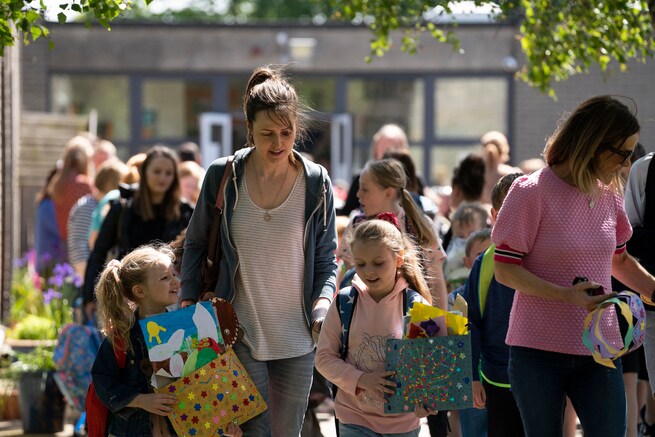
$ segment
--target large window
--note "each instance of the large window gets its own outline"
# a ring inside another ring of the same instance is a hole
[[[52,112],[76,114],[86,114],[95,109],[98,115],[98,136],[116,142],[127,142],[131,141],[130,122],[131,117],[129,91],[129,81],[127,76],[103,76],[56,74],[51,77],[51,87],[50,104]]]
[[[197,142],[199,134],[199,127],[198,118],[200,113],[210,111],[212,100],[212,88],[210,83],[203,81],[150,79],[143,82],[143,96],[141,124],[141,138],[146,139],[156,138],[167,139],[191,139]]]
[[[370,155],[369,147],[373,134],[383,125],[389,123],[395,123],[401,126],[407,133],[411,144],[422,144],[424,140],[424,104],[425,100],[423,80],[417,79],[354,79],[347,82],[347,111],[353,115],[354,141],[356,146],[354,160],[355,167],[361,167]]]
[[[477,144],[472,144],[468,145],[445,145],[433,146],[431,153],[430,173],[427,178],[432,185],[445,185],[450,186],[452,177],[453,170],[462,159],[470,153],[480,151],[480,146]]]
[[[462,138],[478,138],[490,130],[506,131],[507,125],[507,106],[508,82],[505,77],[477,77],[473,78],[440,78],[435,81],[434,95],[435,107],[434,136],[439,140],[444,140]]]
[[[313,110],[326,113],[330,113],[335,111],[336,105],[337,87],[335,78],[309,77],[302,77],[298,76],[291,79],[302,101]]]
[[[454,167],[470,152],[480,152],[479,139],[484,133],[493,130],[508,132],[508,108],[509,80],[507,76],[484,76],[482,77],[439,77],[434,80],[434,118],[431,123],[433,140],[430,158],[429,177],[431,183],[441,185],[450,185]]]

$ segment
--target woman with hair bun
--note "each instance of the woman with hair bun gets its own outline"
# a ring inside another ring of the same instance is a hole
[[[231,302],[245,331],[243,339],[234,345],[234,350],[268,405],[266,412],[241,425],[245,436],[299,436],[312,382],[316,339],[335,291],[335,270],[336,229],[331,182],[324,168],[307,160],[294,150],[295,142],[304,132],[306,117],[294,88],[277,69],[262,67],[255,70],[249,80],[244,99],[247,133],[247,147],[237,151],[231,161],[224,157],[213,162],[207,171],[198,201],[187,231],[181,274],[182,285],[181,304],[186,306],[215,295]],[[208,238],[218,188],[227,165],[231,165],[231,176],[224,187],[224,211],[220,230],[222,255],[217,285],[214,291],[202,295],[201,261],[207,254]]]

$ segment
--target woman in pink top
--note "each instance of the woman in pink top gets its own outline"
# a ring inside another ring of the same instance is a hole
[[[428,304],[432,301],[429,289],[423,277],[417,254],[408,238],[391,222],[375,219],[359,224],[348,237],[356,272],[351,284],[358,290],[358,298],[353,309],[346,356],[341,357],[341,339],[342,327],[338,307],[333,303],[328,311],[319,339],[315,363],[317,370],[339,388],[335,401],[335,414],[339,422],[340,437],[377,436],[418,437],[420,429],[419,418],[435,413],[417,405],[413,414],[384,414],[385,394],[393,393],[394,382],[388,379],[394,372],[385,371],[385,345],[387,339],[403,338],[403,291],[409,287],[417,291]]]
[[[516,290],[506,342],[510,347],[509,375],[513,393],[519,407],[527,436],[561,436],[566,395],[570,398],[581,422],[585,435],[611,437],[626,436],[626,404],[620,360],[616,362],[616,370],[595,363],[581,339],[584,317],[600,302],[611,296],[611,278],[612,274],[632,289],[650,297],[655,289],[655,280],[624,249],[632,231],[623,206],[618,172],[627,164],[637,142],[640,127],[636,118],[624,104],[609,96],[598,96],[585,101],[559,127],[547,143],[545,150],[547,167],[515,181],[500,211],[491,239],[497,245],[495,256],[495,274],[498,281]],[[571,285],[576,276],[587,276],[590,281]],[[603,288],[603,295],[594,295],[594,288]],[[608,327],[615,329],[615,322],[609,320]]]

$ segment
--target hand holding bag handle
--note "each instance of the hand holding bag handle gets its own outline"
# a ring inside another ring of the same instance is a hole
[[[235,156],[229,156],[227,160],[219,188],[217,194],[212,223],[210,228],[207,252],[201,263],[201,268],[203,283],[203,289],[201,294],[199,300],[207,300],[214,297],[214,292],[217,282],[220,269],[220,263],[222,258],[221,237],[220,228],[223,214],[225,186],[232,173],[232,163]]]

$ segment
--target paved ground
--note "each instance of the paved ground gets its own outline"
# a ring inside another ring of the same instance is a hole
[[[0,422],[0,437],[28,436],[31,437],[73,437],[73,425],[66,425],[65,429],[62,432],[54,434],[23,434],[20,420],[16,420],[14,421],[10,421]],[[323,437],[336,437],[334,425],[334,420],[332,414],[325,412],[319,412],[317,415]],[[423,423],[420,434],[420,437],[429,437],[430,435],[426,424]],[[582,436],[582,433],[578,427],[577,436]]]
[[[336,437],[333,414],[325,413],[319,413],[317,414],[320,424],[322,433],[324,437]],[[429,431],[426,423],[421,427],[420,437],[430,437]]]

